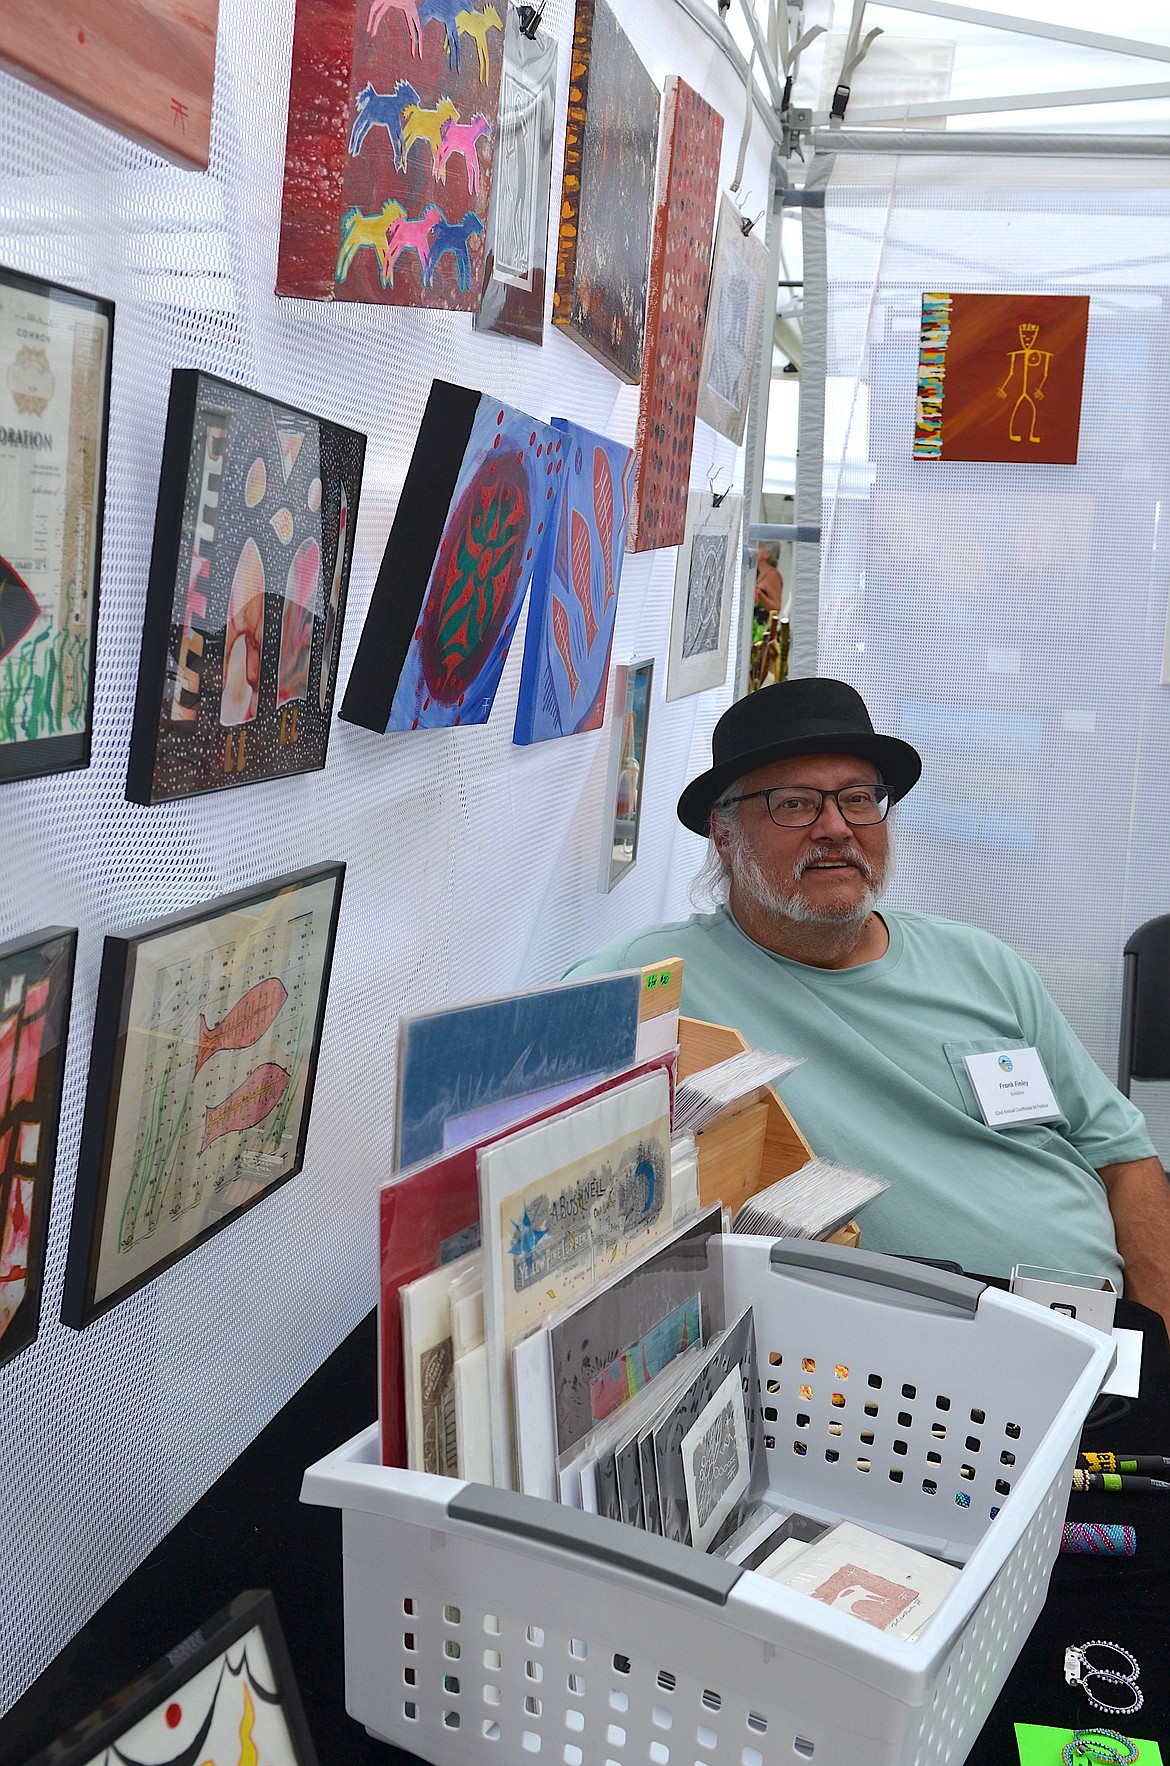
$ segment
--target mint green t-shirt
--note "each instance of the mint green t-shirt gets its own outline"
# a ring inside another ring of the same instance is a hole
[[[617,939],[570,971],[574,975],[606,972],[680,955],[684,960],[683,1013],[737,1028],[751,1045],[805,1058],[783,1082],[782,1097],[816,1153],[893,1180],[890,1189],[866,1208],[861,1222],[865,1248],[952,1259],[970,1271],[1007,1277],[1017,1261],[1111,1277],[1120,1286],[1122,1264],[1099,1168],[1155,1153],[1139,1111],[1101,1074],[1029,966],[996,938],[980,930],[918,913],[883,910],[890,947],[877,961],[841,970],[820,969],[777,956],[747,937],[726,909]],[[992,1129],[984,1124],[963,1060],[965,1054],[1037,1047],[1062,1114],[1059,1121]]]

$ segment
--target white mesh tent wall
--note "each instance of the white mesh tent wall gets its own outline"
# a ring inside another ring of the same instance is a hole
[[[543,349],[473,332],[468,317],[274,300],[273,292],[294,0],[222,0],[211,168],[206,177],[179,171],[16,81],[0,75],[0,262],[117,300],[93,765],[86,771],[0,787],[4,837],[0,940],[55,922],[81,928],[40,1340],[0,1370],[0,1477],[6,1496],[0,1548],[0,1708],[2,1712],[372,1306],[376,1297],[375,1194],[391,1163],[395,1028],[400,1013],[544,981],[624,927],[685,912],[685,890],[702,852],[674,819],[677,791],[709,757],[709,732],[730,688],[667,705],[663,696],[674,552],[629,556],[623,573],[614,656],[657,655],[639,864],[610,896],[598,891],[609,730],[522,750],[510,741],[522,644],[514,644],[490,724],[456,731],[382,738],[336,723],[325,773],[144,810],[124,802],[123,791],[170,367],[198,366],[358,427],[370,436],[340,674],[345,682],[432,375],[483,388],[539,416],[562,413],[632,441],[638,398],[550,326]],[[102,935],[327,857],[349,861],[305,1170],[294,1181],[80,1335],[57,1323]],[[725,114],[724,183],[733,175],[744,102],[742,84],[715,47],[670,0],[616,0],[616,10],[656,81],[680,72]],[[549,0],[545,24],[561,45],[554,223],[572,31],[572,0]],[[737,451],[699,424],[692,482],[740,476]],[[756,122],[745,186],[766,191],[771,142]]]
[[[1141,155],[1137,140],[1131,157],[849,152],[819,156],[811,182],[825,188],[825,208],[806,211],[806,274],[819,266],[822,234],[827,292],[825,432],[818,652],[802,668],[849,679],[866,695],[877,724],[916,742],[925,755],[925,779],[899,811],[899,870],[890,902],[982,924],[1030,958],[1100,1066],[1115,1074],[1122,946],[1134,927],[1170,906],[1170,689],[1160,684],[1170,565],[1162,518],[1170,488],[1170,160]],[[933,291],[1087,293],[1091,300],[1078,464],[1070,466],[915,461],[912,457],[921,294]],[[1170,1154],[1170,1098],[1155,1085],[1134,1087],[1164,1157]],[[814,473],[800,520],[819,496]]]

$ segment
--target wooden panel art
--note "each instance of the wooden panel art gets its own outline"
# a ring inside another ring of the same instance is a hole
[[[553,321],[628,385],[641,379],[660,101],[657,89],[605,0],[577,0],[571,65]]]
[[[54,97],[181,165],[203,170],[208,164],[219,0],[51,0],[50,4],[21,4],[0,5],[0,65]]]
[[[685,534],[688,490],[709,281],[711,240],[718,190],[723,118],[677,75],[667,80],[663,131],[664,141],[649,283],[645,351],[636,439],[637,460],[627,547],[639,551],[680,544]]]
[[[448,0],[297,0],[277,281],[277,294],[464,311],[478,308],[503,54],[503,16],[491,0],[478,7]]]
[[[487,721],[547,526],[554,516],[563,465],[562,438],[548,425],[469,388],[433,381],[341,708],[341,718],[377,732],[414,730]]]
[[[1070,295],[927,293],[922,298],[918,392],[913,450],[914,459],[1039,464],[1076,464],[1078,454],[1080,414],[1090,297]]]

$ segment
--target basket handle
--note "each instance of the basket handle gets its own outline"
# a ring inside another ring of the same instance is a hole
[[[892,1256],[824,1242],[782,1238],[773,1243],[770,1259],[772,1269],[796,1274],[806,1272],[877,1285],[973,1316],[987,1284],[970,1277]]]
[[[723,1606],[742,1572],[739,1567],[689,1547],[620,1524],[605,1517],[550,1503],[546,1500],[469,1482],[447,1503],[450,1518],[564,1551],[579,1561],[582,1557]]]

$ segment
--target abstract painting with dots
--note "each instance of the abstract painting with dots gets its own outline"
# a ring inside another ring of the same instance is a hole
[[[0,1365],[37,1337],[76,944],[77,931],[54,927],[0,946]]]
[[[660,108],[659,91],[606,0],[576,0],[552,320],[589,354],[629,385],[641,379]]]
[[[165,440],[126,791],[129,801],[150,804],[320,769],[325,765],[364,458],[364,435],[197,370],[174,370]]]
[[[565,439],[553,427],[471,389],[433,381],[340,712],[342,719],[378,732],[413,731],[487,722],[526,594],[557,509],[564,469]]]
[[[553,418],[564,460],[563,484],[553,529],[534,581],[526,635],[513,741],[526,744],[599,728],[602,724],[630,502],[634,455],[629,448],[562,418]]]
[[[685,533],[690,467],[700,375],[724,119],[684,81],[673,75],[666,83],[662,157],[650,274],[645,348],[636,441],[638,462],[627,545],[633,552],[681,544]]]
[[[29,1766],[172,1766],[319,1766],[274,1603],[267,1591],[250,1591],[242,1594],[144,1673],[30,1762]]]

